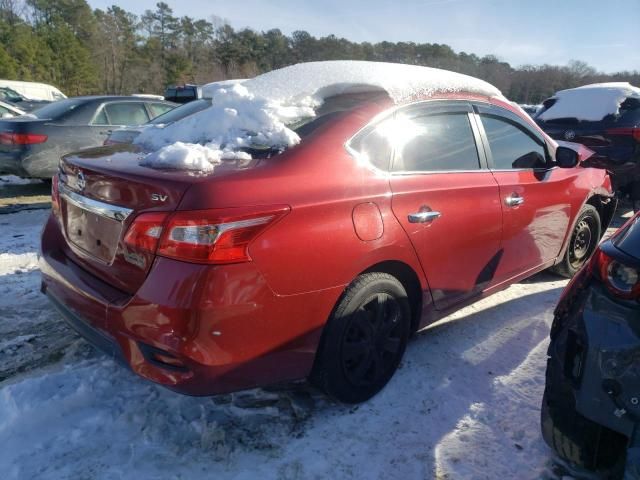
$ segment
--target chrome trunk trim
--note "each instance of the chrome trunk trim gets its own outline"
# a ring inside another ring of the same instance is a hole
[[[102,202],[88,198],[72,191],[68,187],[62,183],[59,184],[59,194],[67,200],[82,209],[100,216],[123,223],[129,215],[130,215],[134,210],[123,207]]]

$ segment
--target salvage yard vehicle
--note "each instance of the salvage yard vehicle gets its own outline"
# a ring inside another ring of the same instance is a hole
[[[0,87],[11,89],[18,93],[25,98],[35,100],[39,100],[51,102],[68,98],[57,88],[48,84],[38,82],[34,82],[10,80],[0,80]]]
[[[52,185],[52,212],[42,233],[42,289],[72,328],[143,377],[185,394],[207,395],[308,378],[336,399],[351,403],[366,401],[386,385],[399,365],[411,333],[475,301],[550,267],[569,277],[587,261],[616,209],[607,172],[580,166],[591,152],[581,146],[561,146],[544,134],[532,120],[491,85],[471,77],[426,67],[379,63],[338,61],[301,64],[270,72],[233,87],[208,108],[165,127],[146,129],[132,145],[115,145],[64,155]]]
[[[202,98],[187,103],[160,115],[145,124],[121,128],[113,130],[104,141],[104,145],[129,144],[135,140],[146,127],[153,125],[167,125],[191,115],[211,106],[211,99],[207,98]]]
[[[545,392],[542,404],[542,430],[545,441],[563,458],[579,466],[604,473],[618,473],[624,467],[625,451],[630,444],[628,463],[637,475],[628,478],[640,478],[640,440],[638,428],[640,424],[640,376],[637,368],[640,349],[640,213],[622,227],[609,239],[600,245],[590,261],[573,279],[563,293],[555,312],[548,355]]]
[[[32,99],[26,98],[23,95],[8,87],[0,87],[0,101],[8,103],[26,112],[29,112],[36,109],[51,103],[49,100]]]
[[[615,82],[587,85],[572,89],[560,91],[543,103],[543,107],[534,118],[543,130],[554,139],[581,143],[596,153],[587,162],[588,166],[606,169],[610,172],[614,188],[622,195],[629,196],[633,202],[635,211],[640,210],[640,89],[624,82]]]
[[[58,162],[61,155],[79,149],[101,145],[114,128],[127,125],[143,124],[153,118],[174,108],[175,104],[163,101],[121,96],[91,96],[70,98],[49,104],[32,112],[27,116],[0,120],[0,174],[12,174],[27,178],[51,178],[57,171]]]

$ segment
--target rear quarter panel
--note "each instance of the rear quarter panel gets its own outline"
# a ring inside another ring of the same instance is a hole
[[[179,209],[218,208],[251,205],[290,205],[291,212],[258,237],[250,246],[250,255],[276,294],[289,295],[347,285],[361,272],[382,261],[395,260],[408,264],[416,273],[426,289],[426,283],[412,246],[392,213],[388,174],[352,157],[344,147],[345,142],[383,108],[378,105],[369,105],[349,114],[336,122],[324,126],[300,145],[264,163],[263,167],[215,181],[196,184],[185,195]],[[380,238],[366,241],[359,238],[355,231],[352,213],[360,203],[374,203],[378,206],[383,223],[383,232]]]

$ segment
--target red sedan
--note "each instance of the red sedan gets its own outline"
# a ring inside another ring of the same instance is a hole
[[[135,146],[106,147],[64,156],[53,184],[53,210],[42,235],[42,289],[75,330],[144,377],[185,394],[209,395],[308,377],[329,394],[345,402],[363,402],[383,388],[399,365],[411,333],[466,305],[550,267],[570,277],[593,252],[615,208],[607,172],[578,165],[590,152],[562,147],[544,134],[524,113],[503,98],[462,92],[436,93],[397,104],[379,92],[336,95],[326,99],[312,120],[297,129],[301,143],[280,153],[254,153],[251,160],[226,160],[205,174],[140,166],[141,150]]]

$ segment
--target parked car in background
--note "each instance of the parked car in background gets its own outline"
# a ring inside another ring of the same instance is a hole
[[[198,85],[188,84],[181,86],[171,86],[166,89],[164,98],[168,101],[179,103],[187,103],[202,98],[211,98],[217,90],[238,83],[242,83],[246,79],[232,79],[213,82],[203,85]]]
[[[257,93],[274,91],[285,78],[292,98],[301,98],[311,82],[328,96],[314,114],[292,124],[300,143],[289,148],[252,146],[251,137],[265,143],[255,119],[269,120],[269,115],[248,114],[254,129],[239,145],[243,156],[222,161],[206,172],[140,165],[146,154],[138,145],[117,145],[65,155],[53,180],[52,213],[42,234],[42,288],[67,321],[85,338],[128,363],[137,374],[182,393],[209,395],[309,377],[330,395],[344,402],[362,402],[381,390],[397,369],[411,333],[474,301],[551,266],[569,277],[588,259],[615,210],[607,172],[579,166],[589,152],[579,145],[577,152],[548,138],[530,119],[485,82],[430,68],[362,62],[320,62],[289,67],[246,81]],[[368,92],[364,86],[376,76],[396,83],[411,77],[413,92],[397,104],[375,83]],[[207,116],[208,109],[158,131],[191,131],[184,126]],[[215,111],[212,115],[243,126],[245,121],[225,107]],[[247,96],[241,98],[242,111],[252,112],[251,104],[269,105]],[[185,149],[184,143],[175,143],[168,156]]]
[[[0,80],[0,87],[9,88],[17,92],[24,97],[32,100],[55,101],[67,98],[57,87],[43,83],[22,81],[4,80]]]
[[[28,112],[48,104],[51,101],[27,99],[17,92],[8,87],[0,87],[0,100],[13,105],[23,111]]]
[[[6,102],[0,101],[0,119],[6,118],[10,118],[18,116],[25,114],[25,112],[14,105],[10,103]]]
[[[34,111],[28,116],[0,120],[0,174],[11,174],[31,178],[49,178],[57,172],[58,164],[61,155],[74,150],[101,145],[114,128],[129,125],[142,124],[174,108],[176,104],[164,101],[150,100],[135,97],[109,96],[72,97],[71,98],[54,102]]]
[[[200,85],[186,84],[185,85],[175,86],[170,86],[165,90],[164,99],[173,102],[183,104],[201,98],[202,94]]]
[[[527,114],[533,118],[535,118],[536,114],[541,110],[542,106],[542,105],[521,104],[519,104],[520,108],[522,108]]]
[[[542,129],[554,139],[566,140],[583,144],[596,153],[588,162],[590,166],[606,169],[611,173],[614,187],[621,195],[628,195],[634,203],[634,210],[640,210],[640,88],[634,87],[627,83],[602,83],[561,91],[543,103],[543,109],[536,115],[535,119]]]
[[[112,131],[104,141],[104,145],[124,144],[128,144],[132,143],[144,129],[151,125],[167,125],[200,111],[211,106],[211,99],[202,98],[179,106],[149,121],[148,124],[120,128]]]
[[[577,274],[564,291],[555,312],[548,355],[546,385],[542,407],[542,430],[545,441],[564,459],[582,467],[608,474],[620,473],[624,466],[625,451],[630,443],[632,448],[627,460],[635,466],[637,476],[640,465],[640,439],[634,437],[640,424],[640,373],[638,366],[640,353],[640,213],[618,230],[614,236],[600,245],[589,263]]]

